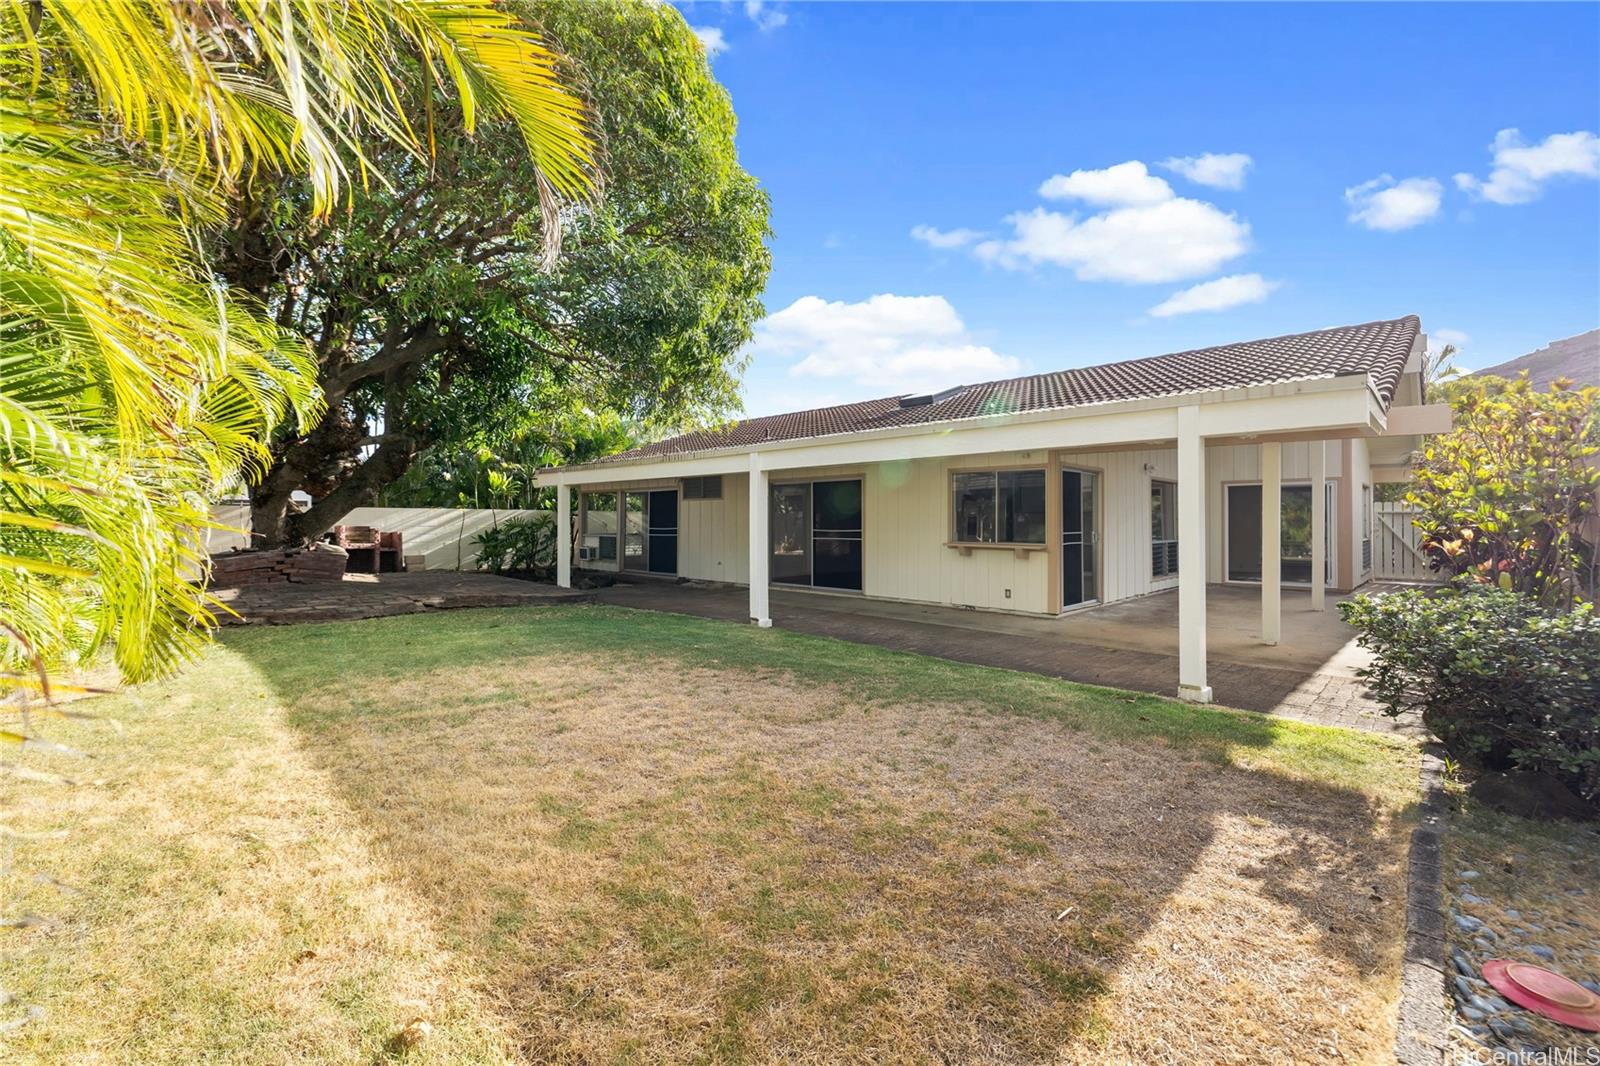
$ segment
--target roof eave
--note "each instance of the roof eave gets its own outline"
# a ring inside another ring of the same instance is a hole
[[[1125,412],[1212,403],[1244,402],[1257,398],[1263,389],[1271,396],[1310,391],[1339,391],[1364,387],[1381,417],[1385,405],[1371,375],[1361,372],[1344,374],[1323,374],[1228,388],[1175,393],[1009,414],[975,416],[841,433],[645,456],[624,460],[614,460],[540,468],[535,476],[559,472],[624,470],[632,467],[684,462],[727,455],[800,449],[822,442],[839,443],[926,435],[967,429],[1047,421],[1063,421]],[[1381,420],[1373,429],[1381,432]]]

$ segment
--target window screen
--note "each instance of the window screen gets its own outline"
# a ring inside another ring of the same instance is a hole
[[[955,524],[954,537],[955,542],[1041,544],[1045,542],[1045,472],[1041,470],[1007,470],[1003,471],[959,472],[954,474],[952,485]]]
[[[688,478],[682,479],[682,495],[684,500],[713,500],[722,498],[722,479],[720,475],[712,476]]]

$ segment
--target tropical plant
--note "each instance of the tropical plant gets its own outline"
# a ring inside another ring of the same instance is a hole
[[[1413,520],[1423,535],[1422,547],[1437,570],[1512,589],[1549,605],[1568,605],[1595,596],[1595,545],[1585,534],[1600,486],[1600,390],[1570,388],[1562,381],[1546,392],[1533,391],[1525,376],[1516,381],[1468,376],[1450,384],[1455,424],[1450,432],[1431,439],[1417,462],[1406,500],[1417,510]]]
[[[508,572],[530,574],[551,568],[555,560],[555,524],[552,515],[543,514],[508,520],[480,533],[475,540],[479,568],[489,568],[498,575]]]
[[[52,669],[109,643],[124,677],[139,680],[171,669],[202,642],[210,604],[189,578],[203,577],[206,563],[195,534],[207,521],[207,497],[266,468],[265,439],[278,427],[312,424],[324,406],[304,344],[245,294],[223,287],[195,248],[226,216],[229,195],[283,173],[303,181],[306,225],[319,226],[360,187],[386,182],[385,165],[424,168],[440,125],[431,111],[419,122],[401,103],[413,86],[395,74],[454,90],[452,121],[469,132],[480,113],[509,115],[547,218],[595,187],[595,155],[584,106],[562,86],[557,56],[521,23],[486,0],[376,0],[174,3],[163,0],[14,0],[0,4],[0,348],[0,677],[13,690],[47,690]],[[548,265],[555,245],[546,240],[539,261]]]
[[[609,411],[648,430],[721,416],[736,399],[741,351],[761,313],[760,295],[768,270],[766,197],[735,155],[735,115],[694,34],[672,6],[642,2],[514,4],[511,9],[544,28],[576,65],[599,116],[606,153],[606,200],[562,213],[562,260],[552,272],[537,269],[546,239],[531,162],[513,149],[514,129],[486,125],[471,139],[444,128],[436,139],[437,163],[432,168],[408,166],[379,144],[369,153],[393,180],[364,190],[322,231],[303,225],[311,194],[302,180],[263,185],[235,219],[217,256],[231,282],[265,300],[276,318],[310,337],[330,415],[311,433],[283,433],[274,444],[272,468],[252,494],[254,531],[268,544],[294,544],[313,538],[356,505],[371,504],[419,461],[446,469],[481,446],[497,451],[511,432],[553,437],[576,408]],[[414,119],[453,114],[451,101],[429,97],[407,103]],[[305,513],[291,513],[288,500],[299,489],[315,500]],[[482,499],[482,490],[451,485],[447,492]]]

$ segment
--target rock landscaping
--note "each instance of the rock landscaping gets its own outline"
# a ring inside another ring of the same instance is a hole
[[[1465,816],[1462,831],[1449,834],[1452,845],[1443,870],[1446,897],[1447,989],[1453,1010],[1452,1035],[1457,1062],[1588,1062],[1591,1049],[1600,1056],[1600,1035],[1564,1026],[1506,1001],[1482,976],[1482,964],[1497,958],[1530,963],[1552,969],[1600,995],[1600,830],[1591,823],[1533,823],[1478,808]]]

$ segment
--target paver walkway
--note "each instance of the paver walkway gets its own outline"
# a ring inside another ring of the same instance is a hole
[[[237,615],[217,612],[221,624],[279,624],[349,620],[450,609],[511,606],[592,601],[594,593],[485,574],[448,571],[419,571],[378,575],[350,574],[343,581],[281,583],[215,590],[215,594]]]
[[[966,662],[1035,672],[1074,681],[1166,695],[1177,691],[1178,657],[1119,639],[1113,619],[1120,604],[1099,608],[1072,619],[1042,619],[772,589],[771,610],[776,627]],[[1265,665],[1277,648],[1218,658],[1214,650],[1207,667],[1217,704],[1275,714],[1298,720],[1362,730],[1417,735],[1423,730],[1414,718],[1387,718],[1338,651],[1314,667],[1305,664],[1318,657],[1284,651],[1282,658],[1299,658],[1290,668]],[[748,619],[747,592],[737,588],[651,581],[647,579],[597,590],[597,602],[735,621]],[[1104,640],[1094,639],[1094,615],[1105,611]],[[1232,597],[1238,590],[1213,590],[1211,596]],[[1155,643],[1167,636],[1164,632],[1146,642]],[[1168,622],[1175,642],[1175,620]]]

